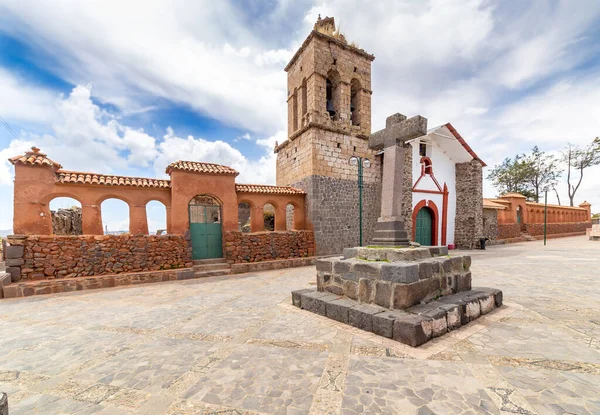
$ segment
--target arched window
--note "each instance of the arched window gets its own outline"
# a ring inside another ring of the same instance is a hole
[[[295,229],[294,228],[294,217],[295,209],[294,205],[290,204],[286,204],[286,230],[290,231]]]
[[[82,212],[81,203],[75,199],[68,197],[58,197],[51,200],[49,204],[52,218],[53,234],[56,235],[82,235]]]
[[[125,202],[119,199],[111,198],[102,202],[101,207],[101,215],[105,234],[125,234],[129,233],[129,205]]]
[[[163,203],[159,201],[154,200],[146,203],[146,211],[148,226],[149,234],[152,235],[157,234],[155,235],[167,234],[167,214],[166,207]]]
[[[251,208],[250,204],[246,202],[238,203],[238,230],[241,232],[247,233],[251,232]]]
[[[361,111],[361,101],[360,96],[361,86],[359,81],[354,77],[351,82],[351,96],[350,105],[351,119],[352,125],[360,126],[361,121],[360,117]]]
[[[306,78],[304,78],[302,84],[302,115],[305,115],[308,111],[307,92],[307,83]]]
[[[298,128],[298,109],[297,94],[297,90],[294,90],[294,92],[292,98],[292,109],[293,115],[292,113],[293,125],[293,129],[295,132]]]
[[[326,81],[326,109],[330,117],[335,119],[339,117],[339,113],[341,97],[340,78],[339,73],[334,70],[329,70]]]
[[[264,226],[264,230],[267,231],[274,231],[275,227],[275,209],[273,205],[269,203],[268,203],[263,206]]]

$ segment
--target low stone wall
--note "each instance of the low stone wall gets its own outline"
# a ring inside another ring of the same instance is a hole
[[[512,224],[498,224],[498,239],[505,239],[516,238],[521,235],[521,224],[514,223]]]
[[[280,259],[311,257],[315,255],[315,248],[314,235],[312,231],[304,230],[297,231],[284,231],[249,233],[244,233],[237,231],[224,232],[225,251],[224,254],[227,261],[232,264],[241,263],[268,261]]]
[[[499,231],[498,224],[498,211],[495,209],[489,209],[483,208],[483,236],[489,238],[490,240],[494,240],[498,238]]]
[[[192,266],[191,249],[188,236],[175,235],[153,236],[144,235],[66,236],[9,236],[8,241],[10,245],[7,249],[7,272],[11,273],[14,282],[21,280],[35,280],[92,276],[183,268]]]
[[[557,234],[577,233],[578,232],[584,233],[587,229],[592,227],[592,222],[580,222],[578,223],[551,223],[547,224],[547,233],[552,235]],[[531,235],[544,235],[544,224],[526,224],[526,232]]]

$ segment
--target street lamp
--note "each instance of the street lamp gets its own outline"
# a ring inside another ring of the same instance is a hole
[[[358,166],[358,178],[359,200],[359,245],[362,246],[363,244],[362,229],[362,200],[363,178],[363,168],[369,168],[371,165],[370,159],[356,156],[352,156],[349,160],[349,164],[353,166]]]

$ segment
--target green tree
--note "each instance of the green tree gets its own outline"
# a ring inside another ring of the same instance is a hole
[[[583,178],[584,170],[590,167],[600,164],[600,138],[596,137],[592,142],[584,148],[568,143],[562,154],[562,160],[567,167],[567,181],[570,206],[574,206],[574,201],[575,195],[581,184]],[[580,178],[573,177],[577,172]]]
[[[533,193],[532,200],[539,203],[541,191],[553,189],[557,193],[555,188],[564,169],[560,168],[560,160],[554,156],[539,150],[538,146],[534,146],[531,154],[525,158],[527,179]]]
[[[526,155],[522,154],[514,157],[514,159],[510,158],[506,158],[503,163],[494,167],[488,177],[501,194],[514,192],[519,193],[531,200],[535,199],[535,193],[532,189],[531,182],[531,164]]]

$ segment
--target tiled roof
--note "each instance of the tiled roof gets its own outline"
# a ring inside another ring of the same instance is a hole
[[[273,194],[306,194],[303,190],[291,187],[283,186],[262,185],[244,184],[236,184],[236,192],[241,193],[250,193]]]
[[[523,195],[518,193],[510,192],[505,194],[499,197],[502,198],[518,198],[525,199],[527,198]]]
[[[36,147],[32,147],[31,150],[22,155],[10,158],[9,161],[14,165],[19,163],[22,164],[27,164],[35,166],[49,166],[57,170],[63,168],[60,164],[48,158],[46,154],[40,152],[40,149]]]
[[[484,208],[493,209],[503,210],[507,208],[503,205],[499,203],[497,203],[488,199],[483,199],[483,206]]]
[[[237,176],[239,173],[235,170],[227,166],[217,164],[201,162],[187,161],[182,161],[180,160],[175,162],[168,165],[165,172],[169,175],[172,170],[182,170],[186,171],[202,173],[207,174],[218,174],[233,175]]]
[[[142,178],[108,175],[83,172],[76,172],[59,170],[56,174],[58,183],[71,184],[102,185],[109,186],[130,186],[137,187],[160,188],[170,188],[171,184],[169,180]]]

